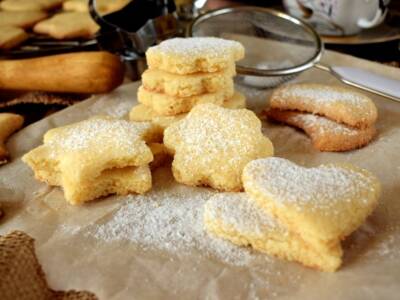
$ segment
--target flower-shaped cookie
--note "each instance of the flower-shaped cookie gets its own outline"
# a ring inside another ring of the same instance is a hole
[[[251,161],[243,170],[243,183],[246,191],[252,200],[260,207],[271,214],[288,227],[289,231],[296,233],[316,250],[322,252],[329,250],[361,225],[377,205],[380,192],[380,184],[377,178],[365,170],[346,164],[334,164],[322,165],[316,168],[304,168],[282,158],[269,158]]]
[[[269,139],[262,134],[260,121],[253,112],[245,109],[231,109],[223,108],[213,104],[202,104],[196,106],[184,119],[173,124],[164,131],[164,144],[174,155],[172,168],[175,179],[179,182],[190,185],[208,185],[219,190],[230,191],[238,191],[242,189],[241,173],[245,165],[252,160],[273,155],[273,146]]]
[[[220,38],[210,37],[194,37],[190,38],[175,38],[166,40],[156,46],[149,48],[146,53],[146,58],[150,69],[157,69],[176,74],[190,74],[202,72],[209,73],[227,70],[234,64],[234,62],[243,58],[245,50],[243,46],[239,42]]]
[[[51,185],[58,185],[63,187],[66,200],[72,204],[76,204],[112,193],[123,194],[131,192],[143,193],[151,188],[151,175],[148,165],[153,159],[153,155],[146,142],[156,141],[160,129],[149,123],[136,123],[104,117],[96,117],[70,125],[49,130],[44,137],[44,144],[34,149],[25,155],[23,159],[33,170],[37,179],[44,181]]]

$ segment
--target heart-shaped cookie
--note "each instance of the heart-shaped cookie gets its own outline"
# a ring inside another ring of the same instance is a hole
[[[296,234],[288,231],[287,227],[257,206],[254,201],[250,201],[247,193],[218,193],[207,201],[204,208],[204,224],[207,231],[221,238],[226,239],[237,245],[242,246],[250,245],[256,250],[291,261],[297,261],[307,266],[321,270],[330,272],[334,271],[340,266],[341,262],[342,251],[340,243],[337,244],[328,251],[323,252],[315,250]]]
[[[245,189],[251,199],[257,203],[259,207],[270,213],[287,226],[289,230],[300,235],[304,240],[318,250],[323,251],[333,246],[360,226],[377,205],[380,192],[380,184],[377,178],[365,170],[346,164],[334,164],[322,165],[316,168],[304,168],[282,158],[266,158],[252,161],[244,169],[242,178]]]

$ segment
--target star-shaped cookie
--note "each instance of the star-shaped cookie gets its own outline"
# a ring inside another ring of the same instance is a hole
[[[201,104],[196,106],[184,119],[173,124],[164,131],[164,144],[174,155],[172,168],[175,179],[179,182],[190,185],[207,185],[219,190],[230,191],[238,191],[242,189],[241,173],[245,165],[252,160],[273,155],[273,146],[269,139],[262,134],[260,121],[254,113],[246,109],[231,109],[223,108],[213,104]]]
[[[151,175],[148,165],[153,159],[153,155],[146,143],[159,140],[159,129],[150,123],[145,122],[137,123],[105,117],[95,117],[90,119],[62,127],[49,130],[44,137],[44,144],[27,153],[22,159],[33,169],[36,178],[49,184],[63,187],[66,200],[72,204],[77,204],[94,199],[111,193],[126,194],[130,192],[143,193],[151,188]]]
[[[267,213],[271,214],[288,227],[289,231],[296,233],[305,241],[318,251],[324,252],[336,245],[343,239],[359,227],[371,213],[377,205],[380,192],[380,184],[377,178],[366,170],[347,164],[328,164],[313,168],[304,168],[282,158],[268,158],[251,161],[243,170],[243,183],[246,191],[252,200]]]

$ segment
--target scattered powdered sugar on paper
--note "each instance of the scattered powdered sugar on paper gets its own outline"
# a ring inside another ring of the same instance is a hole
[[[133,105],[132,103],[128,102],[118,102],[117,104],[108,108],[105,113],[110,116],[116,118],[121,118],[128,114]]]
[[[360,204],[369,205],[369,201],[376,201],[375,197],[365,195],[371,193],[375,193],[375,182],[372,176],[371,176],[345,168],[338,167],[334,167],[327,165],[314,168],[305,168],[297,165],[285,159],[273,157],[272,158],[260,159],[250,162],[246,167],[244,172],[246,180],[245,185],[251,186],[269,195],[278,203],[291,203],[296,205],[299,209],[303,206],[313,209],[319,209],[334,208],[338,201],[350,201],[353,199],[359,199]],[[329,212],[337,212],[333,210]]]
[[[153,191],[145,195],[129,196],[127,201],[114,215],[109,221],[90,230],[89,234],[99,239],[109,242],[120,240],[128,240],[145,249],[157,249],[166,251],[170,253],[182,254],[190,250],[197,250],[204,254],[221,260],[227,263],[240,266],[250,263],[255,256],[249,249],[237,247],[226,241],[210,236],[205,230],[203,224],[203,211],[205,203],[213,193],[206,189],[177,185],[172,189]]]

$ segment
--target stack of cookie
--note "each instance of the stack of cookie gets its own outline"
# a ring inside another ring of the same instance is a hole
[[[242,177],[245,193],[221,193],[214,196],[206,203],[204,211],[204,222],[206,230],[215,235],[242,246],[250,245],[256,250],[291,261],[296,261],[310,267],[324,271],[333,272],[341,265],[343,252],[341,241],[361,226],[377,205],[381,189],[379,180],[368,171],[348,164],[328,164],[313,168],[304,168],[282,158],[272,157],[253,160],[245,166]]]
[[[376,134],[375,124],[377,119],[377,110],[375,105],[371,99],[365,95],[344,87],[319,84],[302,83],[300,84],[292,84],[281,87],[274,91],[270,99],[270,108],[266,113],[269,118],[304,130],[310,137],[315,148],[321,151],[345,151],[352,150],[367,145],[373,138]]]
[[[165,41],[147,51],[146,56],[149,68],[142,76],[142,84],[138,92],[138,99],[141,104],[134,107],[130,113],[130,120],[135,121],[153,121],[164,128],[175,121],[180,119],[196,105],[202,103],[210,103],[231,108],[241,108],[245,106],[244,96],[234,90],[233,76],[235,75],[235,61],[244,58],[244,48],[240,43],[218,38],[205,37],[201,38],[176,38]]]
[[[70,203],[75,205],[111,194],[124,195],[131,193],[144,193],[151,189],[152,183],[150,167],[152,162],[157,160],[163,154],[158,148],[156,142],[160,140],[159,129],[155,126],[148,122],[136,123],[104,116],[98,116],[83,121],[50,130],[44,135],[43,144],[32,150],[23,156],[22,160],[31,167],[36,178],[53,186],[62,186],[65,198]]]

